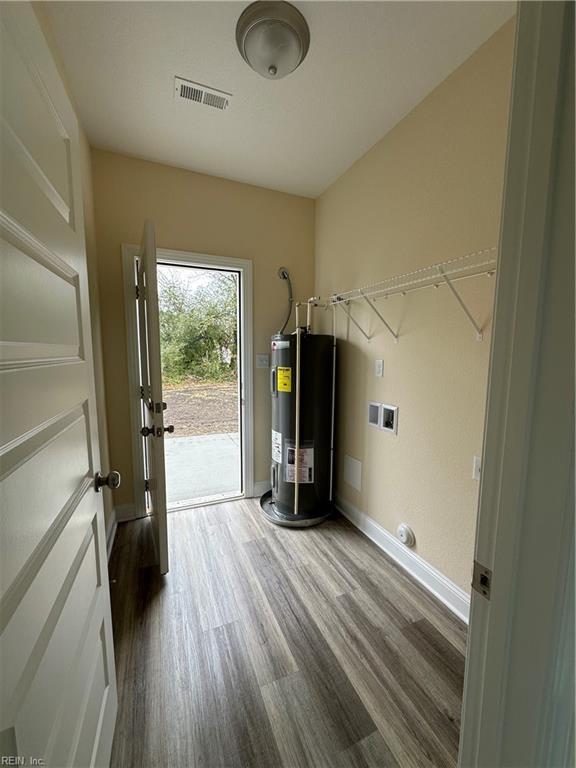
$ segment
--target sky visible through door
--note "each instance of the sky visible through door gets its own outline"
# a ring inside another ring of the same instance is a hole
[[[165,423],[174,425],[174,433],[166,433],[165,448],[167,504],[172,509],[206,501],[237,496],[241,491],[241,475],[238,358],[239,349],[238,320],[239,273],[234,271],[158,263],[158,283],[163,391],[166,404]]]

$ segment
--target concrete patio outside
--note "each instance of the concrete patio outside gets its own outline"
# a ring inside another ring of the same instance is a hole
[[[240,449],[238,432],[172,437],[165,439],[166,485],[168,507],[183,506],[187,502],[192,503],[219,496],[231,497],[240,493]]]

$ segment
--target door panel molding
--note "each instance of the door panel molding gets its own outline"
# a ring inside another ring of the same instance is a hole
[[[77,285],[78,273],[63,259],[55,253],[28,230],[4,211],[0,209],[0,234],[15,247],[22,250],[25,254],[50,270],[56,275],[63,278],[73,285]]]
[[[6,119],[2,116],[2,131],[5,138],[8,142],[14,154],[18,156],[22,164],[54,207],[67,223],[71,222],[71,211],[69,206],[60,194],[47,175],[43,172],[41,167],[27,147],[18,137]]]

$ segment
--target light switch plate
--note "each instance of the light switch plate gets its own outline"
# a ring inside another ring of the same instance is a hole
[[[479,481],[481,472],[481,456],[473,456],[473,462],[472,479]]]
[[[381,377],[383,376],[384,366],[384,362],[382,359],[378,359],[374,361],[374,375],[377,377]]]
[[[270,368],[270,358],[269,354],[263,353],[256,353],[256,368]]]

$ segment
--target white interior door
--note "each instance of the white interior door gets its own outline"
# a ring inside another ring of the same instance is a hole
[[[157,263],[154,225],[149,220],[145,224],[140,253],[137,264],[138,294],[138,326],[140,361],[140,375],[142,406],[142,447],[147,484],[146,497],[146,508],[152,520],[152,529],[157,558],[161,573],[165,575],[169,571],[168,552],[166,488],[164,446],[164,404],[163,399],[157,278]]]
[[[36,759],[49,766],[105,766],[109,761],[117,704],[102,495],[95,492],[94,475],[100,468],[95,404],[77,120],[31,5],[5,2],[0,7],[1,60],[0,323],[0,753],[5,758]]]

